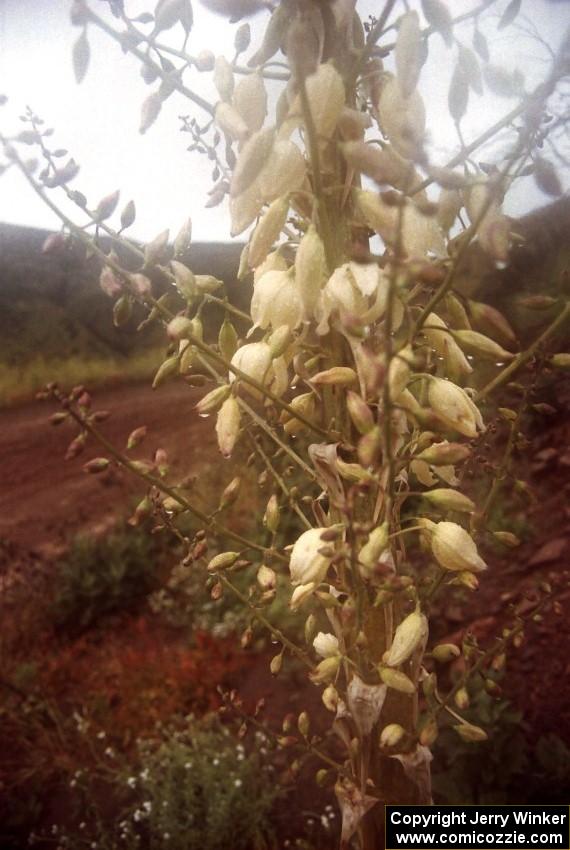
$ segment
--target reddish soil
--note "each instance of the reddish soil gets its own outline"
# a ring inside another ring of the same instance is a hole
[[[55,427],[48,425],[49,416],[58,409],[55,402],[36,402],[0,412],[0,464],[2,485],[0,491],[0,538],[48,556],[63,545],[68,536],[84,529],[102,530],[113,523],[121,504],[123,515],[143,489],[129,477],[115,474],[111,477],[83,474],[80,469],[86,461],[105,453],[91,440],[81,455],[70,461],[64,461],[65,449],[77,431],[68,423]],[[101,432],[117,447],[124,448],[130,431],[144,424],[148,426],[148,436],[134,457],[151,457],[157,447],[166,449],[170,461],[181,478],[189,474],[200,476],[215,457],[215,436],[211,424],[200,419],[193,407],[201,394],[176,382],[153,391],[148,385],[121,387],[98,391],[93,398],[94,408],[111,411],[111,417],[100,425]]]
[[[557,604],[542,622],[530,624],[524,646],[510,654],[506,693],[521,708],[530,724],[542,733],[552,731],[570,741],[570,590],[567,571],[570,552],[570,512],[568,505],[570,457],[570,424],[561,413],[533,435],[527,474],[534,496],[529,500],[513,497],[508,512],[529,526],[528,540],[517,549],[485,554],[491,568],[482,577],[479,592],[467,596],[465,601],[446,605],[440,610],[439,633],[458,639],[467,627],[487,646],[511,616],[512,605],[526,595],[531,597],[540,581],[550,581]],[[8,544],[11,557],[0,559],[14,563],[14,553],[30,552],[38,565],[60,554],[72,534],[83,529],[104,531],[143,490],[126,475],[96,476],[81,473],[83,462],[102,453],[96,445],[90,442],[81,456],[71,461],[63,461],[66,447],[75,434],[70,425],[51,427],[47,418],[57,409],[53,403],[36,402],[0,413],[0,456],[2,460],[2,487],[0,491],[0,543]],[[157,447],[164,447],[179,478],[201,475],[219,459],[212,422],[199,419],[193,407],[200,393],[175,383],[153,391],[147,385],[112,388],[95,393],[94,408],[111,410],[112,416],[99,427],[116,446],[124,446],[131,430],[146,423],[149,433],[137,456],[150,458]],[[254,689],[249,681],[245,691],[266,692],[271,689],[261,687],[263,676]]]
[[[522,711],[532,737],[552,732],[570,744],[570,590],[567,569],[570,550],[570,512],[567,506],[570,426],[560,415],[532,436],[527,474],[535,499],[504,494],[510,519],[524,520],[530,532],[521,547],[501,553],[484,552],[490,568],[482,577],[479,591],[442,606],[437,624],[438,637],[459,640],[467,626],[485,647],[498,635],[511,616],[511,606],[526,596],[532,597],[540,581],[549,580],[556,603],[541,622],[530,624],[522,648],[510,652],[504,684],[505,695]],[[53,428],[46,422],[56,406],[38,402],[0,413],[0,447],[2,486],[0,493],[0,595],[14,576],[14,563],[25,565],[16,581],[22,588],[34,575],[30,562],[45,576],[45,565],[60,553],[71,536],[81,529],[102,532],[114,522],[144,489],[120,475],[91,476],[81,473],[83,463],[102,452],[90,442],[82,456],[67,462],[62,459],[74,432],[68,425]],[[304,671],[281,682],[268,674],[268,654],[257,655],[224,645],[194,649],[181,647],[180,634],[163,628],[156,618],[143,616],[134,629],[129,617],[118,617],[103,631],[55,648],[47,662],[59,670],[58,653],[62,656],[66,687],[75,688],[72,673],[85,670],[85,683],[109,694],[110,704],[121,707],[132,717],[135,698],[144,700],[135,713],[142,717],[151,703],[158,716],[164,716],[164,674],[173,675],[167,691],[186,710],[195,705],[211,705],[217,699],[209,669],[237,686],[249,711],[260,697],[267,698],[266,717],[276,729],[284,715],[309,705],[314,719],[322,710],[316,689],[308,683]],[[95,394],[95,408],[112,410],[112,416],[100,426],[108,440],[122,448],[131,430],[146,423],[149,435],[135,456],[149,458],[159,446],[165,449],[178,477],[200,476],[219,462],[212,421],[203,422],[193,409],[199,393],[176,384],[153,391],[146,386],[108,389]],[[26,627],[36,644],[41,640],[34,628],[32,612],[22,612]],[[130,670],[131,698],[117,685]],[[312,774],[302,790],[315,796]],[[186,679],[175,674],[174,668],[188,671]]]

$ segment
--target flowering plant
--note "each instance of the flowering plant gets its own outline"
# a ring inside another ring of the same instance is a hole
[[[80,430],[68,454],[78,454],[89,436],[101,441],[106,455],[86,464],[92,474],[119,463],[146,481],[149,491],[134,513],[134,524],[151,515],[176,533],[179,515],[192,514],[200,530],[184,542],[187,562],[203,563],[213,599],[233,591],[282,646],[270,665],[277,676],[287,654],[302,660],[330,712],[337,756],[326,752],[305,711],[284,741],[322,759],[317,781],[333,781],[342,816],[341,846],[374,847],[381,824],[380,802],[430,803],[430,749],[443,722],[451,722],[464,741],[484,741],[486,732],[463,719],[472,674],[484,672],[524,630],[521,616],[487,653],[470,641],[433,645],[428,631],[432,603],[449,587],[475,591],[486,564],[483,555],[489,514],[510,464],[528,394],[522,384],[520,409],[499,411],[510,435],[485,501],[477,505],[463,490],[466,469],[476,470],[478,445],[494,416],[487,399],[539,355],[569,315],[568,304],[531,344],[517,353],[517,338],[503,314],[466,297],[455,287],[464,260],[475,242],[493,264],[506,264],[517,237],[501,203],[512,185],[533,175],[541,190],[559,192],[559,179],[537,147],[549,133],[546,109],[565,71],[563,55],[555,59],[543,84],[527,93],[520,75],[492,65],[478,19],[489,2],[455,18],[442,0],[400,4],[386,0],[378,17],[362,22],[355,0],[282,0],[273,6],[261,43],[243,66],[239,58],[251,49],[248,16],[266,5],[256,0],[208,0],[207,5],[238,20],[233,61],[206,51],[193,56],[184,50],[192,25],[190,0],[159,0],[152,16],[130,18],[119,1],[111,4],[119,29],[82,0],[75,0],[71,20],[81,31],[74,53],[75,73],[81,80],[89,62],[88,32],[99,27],[142,61],[146,80],[160,83],[142,106],[141,132],[149,131],[165,99],[178,91],[209,115],[206,129],[191,125],[195,147],[216,164],[210,205],[228,201],[232,236],[248,233],[237,275],[243,286],[252,281],[251,310],[245,314],[222,295],[222,281],[191,271],[189,221],[170,245],[165,231],[142,249],[119,235],[134,222],[134,205],[123,208],[120,232],[109,224],[119,196],[105,197],[93,211],[68,185],[75,175],[73,164],[57,165],[33,116],[30,141],[39,144],[49,164],[37,180],[11,140],[5,139],[6,154],[55,210],[47,190],[59,187],[89,212],[95,236],[60,213],[66,237],[87,245],[101,263],[101,285],[115,301],[115,323],[124,323],[137,301],[164,325],[170,346],[152,386],[180,374],[204,391],[196,415],[214,415],[219,450],[226,459],[244,442],[272,491],[264,513],[265,538],[239,533],[223,522],[224,510],[238,497],[239,481],[230,482],[211,512],[200,509],[160,459],[138,462],[106,441],[88,396],[79,389],[66,397],[54,385],[48,390],[65,404],[60,418],[74,418]],[[442,165],[429,145],[430,100],[419,83],[429,79],[432,46],[438,37],[446,44],[452,67],[447,108],[457,130],[458,153]],[[508,114],[467,144],[463,130],[470,97],[485,88],[517,102]],[[306,612],[305,645],[291,640],[270,622],[265,610],[282,588],[277,575],[288,575],[290,608]],[[506,128],[512,135],[510,152],[496,165],[482,169],[471,158],[480,146]],[[212,73],[219,100],[212,105],[183,82],[186,70]],[[246,595],[233,583],[234,572],[255,562],[258,577]],[[213,305],[224,314],[216,335],[208,337],[202,318]],[[161,43],[158,36],[176,27],[186,34],[182,51]],[[445,688],[439,667],[452,661],[459,670],[455,685]],[[503,10],[499,27],[511,25],[521,4],[513,0]],[[121,249],[108,251],[97,238],[105,231]],[[518,541],[505,530],[495,538],[510,547]],[[550,363],[567,367],[569,356],[559,352]],[[273,60],[280,50],[287,63]]]

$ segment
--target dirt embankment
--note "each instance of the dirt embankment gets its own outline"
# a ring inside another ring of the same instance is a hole
[[[48,556],[55,553],[70,536],[83,529],[102,529],[132,508],[134,498],[145,489],[130,476],[115,473],[111,476],[87,475],[81,469],[86,460],[105,454],[94,440],[89,441],[83,453],[73,460],[64,461],[66,449],[77,430],[69,423],[54,428],[48,422],[49,416],[59,408],[52,402],[34,402],[17,408],[0,411],[0,540]],[[176,382],[153,391],[148,385],[113,388],[94,393],[93,408],[111,410],[111,416],[99,428],[116,447],[124,449],[129,432],[144,424],[148,426],[148,435],[142,447],[133,454],[137,457],[151,457],[158,447],[163,447],[180,477],[189,474],[200,476],[217,456],[212,423],[201,420],[193,408],[200,394]]]

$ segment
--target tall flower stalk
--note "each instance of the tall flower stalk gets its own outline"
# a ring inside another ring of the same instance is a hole
[[[61,219],[64,237],[87,246],[101,264],[101,285],[115,300],[115,322],[121,325],[137,303],[165,327],[170,344],[153,386],[180,374],[205,389],[195,415],[212,415],[221,455],[228,458],[243,444],[254,446],[253,461],[272,489],[264,516],[267,539],[234,532],[222,516],[235,487],[209,512],[195,506],[185,488],[153,464],[144,466],[107,443],[86,395],[49,390],[64,402],[63,418],[74,418],[79,430],[70,454],[78,454],[88,437],[100,440],[107,455],[86,466],[95,474],[118,462],[145,480],[149,490],[132,521],[154,514],[171,527],[180,513],[192,513],[202,527],[193,540],[184,540],[187,559],[202,563],[213,597],[233,591],[282,646],[270,665],[277,676],[287,655],[302,659],[329,712],[336,743],[332,759],[303,711],[293,742],[324,762],[317,780],[333,782],[342,814],[341,846],[377,847],[383,802],[430,803],[430,753],[442,723],[451,723],[464,740],[485,740],[486,732],[463,719],[471,676],[485,671],[523,631],[522,619],[487,653],[466,642],[434,646],[428,631],[432,604],[450,587],[475,591],[486,564],[482,553],[490,504],[476,504],[463,490],[464,475],[494,414],[486,399],[542,349],[568,315],[568,306],[526,351],[520,351],[508,321],[491,307],[483,324],[455,284],[462,261],[476,240],[491,263],[507,264],[514,237],[501,203],[510,186],[533,166],[539,184],[557,190],[556,178],[535,147],[546,136],[545,108],[564,71],[563,59],[555,60],[545,82],[532,93],[525,93],[519,78],[489,64],[477,22],[489,2],[454,20],[442,0],[422,4],[386,2],[377,19],[364,25],[353,2],[322,3],[281,0],[272,10],[261,43],[251,52],[249,24],[239,23],[234,59],[187,51],[192,19],[189,0],[159,0],[147,30],[116,3],[114,24],[82,0],[75,0],[71,21],[82,30],[73,57],[80,80],[88,67],[88,31],[100,27],[142,62],[146,79],[158,81],[142,108],[141,131],[149,131],[165,99],[178,92],[207,114],[206,128],[191,124],[195,147],[215,164],[211,204],[228,203],[232,236],[248,235],[237,274],[243,286],[253,286],[249,315],[230,303],[220,280],[193,273],[188,253],[192,227],[185,223],[172,246],[164,233],[143,248],[121,235],[134,222],[134,205],[123,208],[120,229],[109,224],[119,198],[110,196],[93,209],[68,185],[75,176],[73,164],[59,165],[36,117],[29,113],[26,139],[3,137],[6,156]],[[453,64],[448,106],[458,133],[459,153],[442,165],[429,152],[430,102],[418,91],[419,78],[430,79],[430,44],[443,37]],[[476,139],[467,141],[461,128],[471,93],[483,92],[483,83],[517,100],[517,105]],[[295,643],[272,625],[264,610],[278,593],[277,575],[288,575],[290,609],[306,612],[305,645]],[[504,128],[515,127],[512,151],[493,169],[481,171],[471,156]],[[189,69],[212,74],[219,101],[210,105],[183,80]],[[58,188],[88,212],[91,228],[76,226],[52,198]],[[36,144],[47,164],[38,178],[18,151],[17,141]],[[232,583],[233,572],[255,562],[257,578],[247,596]],[[453,662],[461,672],[450,691],[437,681],[442,664]],[[162,32],[181,26],[186,36],[181,50],[162,42]],[[214,335],[206,318],[213,305],[224,317]],[[479,386],[478,365],[491,363],[486,386]],[[109,251],[98,238],[102,231],[121,249]],[[479,56],[463,43],[470,30]]]

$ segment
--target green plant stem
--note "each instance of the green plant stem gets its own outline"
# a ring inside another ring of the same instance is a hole
[[[133,289],[131,283],[131,273],[127,272],[115,261],[101,250],[88,235],[61,211],[46,194],[29,173],[15,150],[13,159],[30,185],[39,196],[63,223],[73,233],[98,256],[104,264],[108,266],[123,279],[136,299],[147,306],[152,306],[165,320],[170,321],[174,317],[172,313],[151,296],[140,297]],[[228,361],[202,341],[193,335],[188,335],[190,343],[209,356],[241,380],[253,387],[267,397],[283,410],[287,411],[291,417],[297,419],[319,436],[330,439],[329,432],[314,423],[273,393],[263,384],[248,375]],[[7,141],[0,133],[0,140],[6,147]],[[225,302],[220,302],[225,306]]]
[[[214,106],[201,96],[189,89],[175,77],[166,73],[160,65],[152,60],[142,51],[114,29],[102,18],[93,12],[91,8],[84,4],[84,8],[88,18],[88,22],[96,25],[120,45],[122,49],[127,51],[153,70],[157,76],[184,96],[202,109],[212,117],[215,112]]]
[[[516,356],[514,360],[493,379],[475,395],[475,401],[479,401],[485,398],[510,379],[516,371],[527,363],[533,356],[539,347],[547,341],[556,331],[570,316],[570,302],[567,302],[563,310],[527,349]]]
[[[306,666],[312,670],[314,666],[306,654],[280,630],[272,624],[248,598],[227,577],[224,573],[221,572],[216,574],[217,578],[250,610],[252,614],[272,635],[277,640],[302,662]]]
[[[444,698],[438,697],[439,706],[434,710],[434,716],[442,710],[446,709],[457,693],[476,673],[480,672],[489,659],[501,653],[512,641],[519,634],[523,631],[527,620],[528,620],[542,609],[548,600],[548,595],[542,599],[524,619],[520,618],[519,620],[505,637],[497,639],[495,645],[481,655],[477,662],[468,670],[464,674],[456,683]]]
[[[307,465],[303,459],[278,437],[265,420],[254,411],[247,402],[239,397],[237,399],[239,405],[256,423],[303,471],[310,479],[317,480],[316,473]]]
[[[220,524],[217,520],[213,519],[194,506],[175,489],[153,475],[140,469],[121,452],[114,447],[95,426],[86,421],[86,420],[70,406],[66,409],[75,421],[101,444],[109,454],[122,466],[162,492],[174,499],[183,507],[195,516],[208,527],[212,529],[221,536],[226,536],[241,544],[247,550],[253,549],[264,554],[270,553],[284,562],[288,563],[288,559],[280,554],[244,537]]]
[[[288,500],[290,505],[307,529],[311,529],[312,525],[296,503],[291,497],[290,491],[282,477],[277,471],[271,462],[269,458],[262,448],[252,435],[247,432],[254,449],[259,455],[272,476]]]

